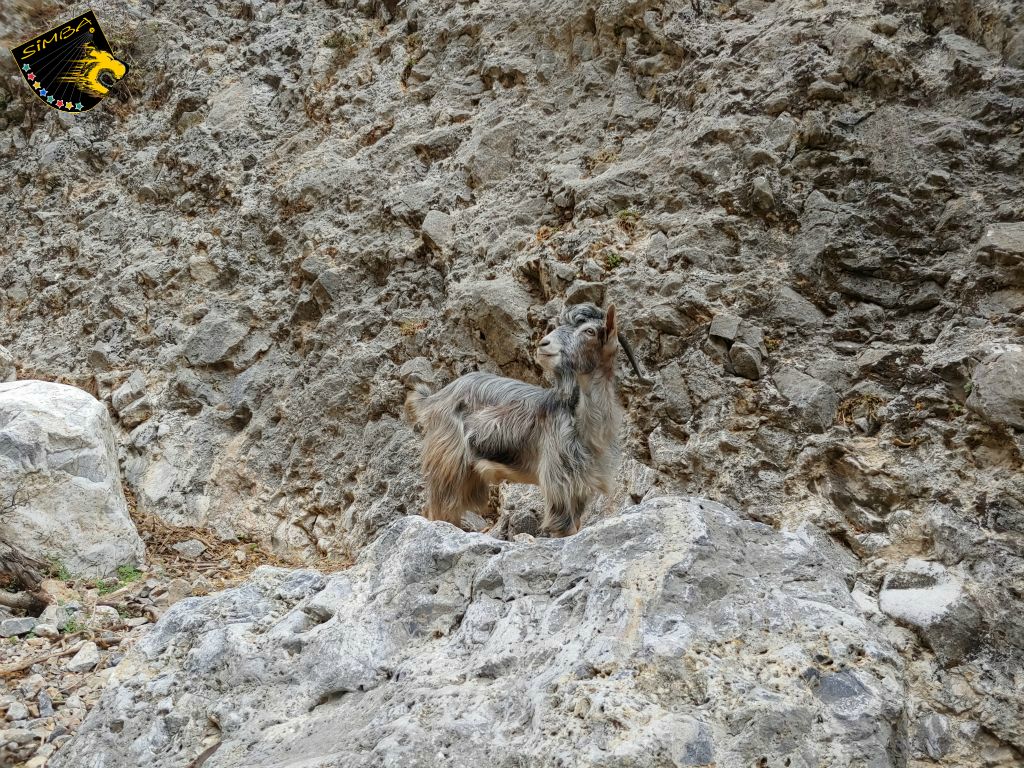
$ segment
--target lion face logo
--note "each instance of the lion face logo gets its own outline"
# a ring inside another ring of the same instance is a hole
[[[61,82],[71,83],[84,92],[99,97],[105,96],[117,81],[123,78],[128,71],[125,64],[112,56],[109,52],[97,49],[87,43],[83,48],[84,57],[74,60],[64,76],[60,77]]]
[[[50,107],[65,112],[84,112],[96,106],[129,71],[128,65],[114,56],[94,13],[87,12],[11,49],[23,78],[38,98]]]

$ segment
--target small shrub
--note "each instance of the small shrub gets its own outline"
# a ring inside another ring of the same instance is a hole
[[[85,625],[77,620],[71,619],[66,622],[63,630],[65,634],[74,634],[85,630]]]
[[[65,582],[71,581],[74,577],[65,565],[59,559],[51,558],[50,561],[50,571],[53,576],[59,580]]]
[[[117,572],[120,582],[125,583],[125,584],[134,582],[140,579],[142,575],[140,571],[133,565],[122,565],[117,568]]]
[[[413,336],[427,327],[427,322],[424,320],[407,320],[400,324],[400,331],[403,336]],[[251,549],[255,549],[255,545],[251,545]]]

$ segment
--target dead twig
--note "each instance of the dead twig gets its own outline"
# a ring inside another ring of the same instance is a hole
[[[86,641],[83,640],[73,645],[44,655],[35,657],[13,664],[4,666],[0,666],[0,676],[8,676],[27,669],[36,664],[44,662],[50,659],[70,654],[79,651]]]

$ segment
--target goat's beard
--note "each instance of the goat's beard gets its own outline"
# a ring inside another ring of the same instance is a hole
[[[553,355],[542,355],[538,352],[535,356],[535,360],[544,373],[545,377],[552,381],[557,381],[558,370],[561,366],[562,360],[562,356],[560,352]]]

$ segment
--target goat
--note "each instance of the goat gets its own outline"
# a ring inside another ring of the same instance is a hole
[[[541,339],[535,358],[554,384],[549,389],[483,372],[468,373],[434,393],[420,383],[407,395],[407,407],[423,430],[422,468],[427,487],[426,518],[460,524],[463,511],[486,512],[489,485],[506,480],[540,486],[546,503],[542,528],[553,536],[570,535],[578,531],[582,515],[593,491],[609,494],[618,461],[618,433],[624,413],[615,393],[615,355],[621,343],[637,376],[645,382],[627,340],[618,332],[614,305],[605,312],[592,303],[565,307],[559,318],[560,325]]]

